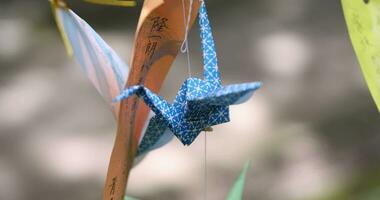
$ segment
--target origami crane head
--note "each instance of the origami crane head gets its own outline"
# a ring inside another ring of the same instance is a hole
[[[255,90],[261,87],[261,83],[257,82],[229,85],[223,87],[218,69],[215,47],[205,5],[203,1],[199,13],[199,23],[200,25],[204,67],[204,80],[197,78],[190,78],[185,81],[181,87],[173,103],[171,104],[152,92],[147,88],[142,85],[131,86],[114,99],[114,103],[120,101],[133,95],[136,95],[143,100],[152,110],[156,114],[151,120],[147,128],[147,131],[138,150],[138,154],[142,153],[152,146],[159,144],[158,140],[169,130],[185,145],[190,145],[201,132],[209,127],[229,121],[229,105],[241,103],[249,99]]]

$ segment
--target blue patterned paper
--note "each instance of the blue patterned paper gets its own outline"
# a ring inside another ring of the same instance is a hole
[[[122,92],[114,101],[118,102],[131,96],[136,95],[143,100],[152,110],[156,115],[151,119],[146,132],[139,147],[137,155],[140,155],[156,147],[163,135],[167,135],[168,131],[172,132],[184,145],[189,145],[193,142],[200,132],[211,126],[228,122],[229,120],[229,105],[241,103],[245,101],[251,97],[254,91],[261,87],[261,82],[255,82],[222,86],[217,62],[217,58],[214,41],[205,5],[203,1],[199,11],[199,21],[203,54],[204,74],[204,80],[197,78],[188,78],[182,85],[172,105],[142,85],[138,85],[132,86]]]

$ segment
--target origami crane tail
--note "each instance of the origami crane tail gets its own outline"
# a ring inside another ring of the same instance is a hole
[[[150,107],[153,112],[157,115],[161,115],[165,118],[169,118],[170,116],[171,105],[170,104],[147,88],[141,85],[134,85],[136,86],[132,86],[125,90],[118,96],[114,99],[113,100],[114,103],[122,101],[122,100],[130,97],[131,96],[136,94],[139,97],[143,99],[146,105]]]
[[[201,103],[209,105],[226,106],[242,103],[246,101],[252,96],[254,91],[258,89],[262,86],[262,82],[250,82],[252,83],[235,84],[226,86],[220,89],[209,95],[192,100],[198,103]]]
[[[199,23],[201,32],[200,34],[202,46],[203,54],[204,74],[204,78],[212,83],[215,88],[219,88],[222,86],[221,82],[221,78],[218,67],[217,54],[216,55],[215,42],[212,33],[212,31],[206,8],[205,2],[202,1],[202,3],[199,12]]]
[[[233,105],[240,104],[246,102],[253,94],[257,89],[261,88],[263,84],[260,82],[254,82],[252,83],[248,83],[232,85],[226,87],[223,89],[230,90],[234,90],[234,86],[235,87],[235,91],[231,94],[227,94],[227,98],[231,97],[232,100],[232,102],[234,97],[232,96],[236,96],[236,100],[233,103],[231,102]]]

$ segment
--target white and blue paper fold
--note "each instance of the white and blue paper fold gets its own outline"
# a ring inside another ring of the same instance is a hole
[[[150,121],[138,149],[138,155],[144,154],[166,141],[170,140],[169,134],[173,134],[185,145],[190,145],[201,132],[211,126],[224,123],[229,122],[229,105],[238,104],[244,102],[250,98],[255,90],[261,87],[261,82],[254,82],[222,86],[220,74],[218,68],[215,46],[205,4],[203,1],[199,11],[199,18],[200,32],[203,54],[204,76],[204,80],[192,77],[186,80],[181,87],[172,105],[142,85],[131,86],[113,100],[117,102],[134,95],[142,98],[155,114],[155,115]]]

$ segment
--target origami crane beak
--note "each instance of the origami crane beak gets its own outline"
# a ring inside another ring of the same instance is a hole
[[[115,97],[112,101],[112,103],[117,103],[122,101],[125,97],[124,98],[123,94],[118,95],[120,96]]]
[[[116,103],[122,101],[124,99],[126,99],[133,95],[138,93],[139,92],[143,89],[143,87],[138,85],[134,85],[136,86],[132,86],[127,89],[128,90],[123,90],[120,95],[119,95],[112,100],[113,103]]]

